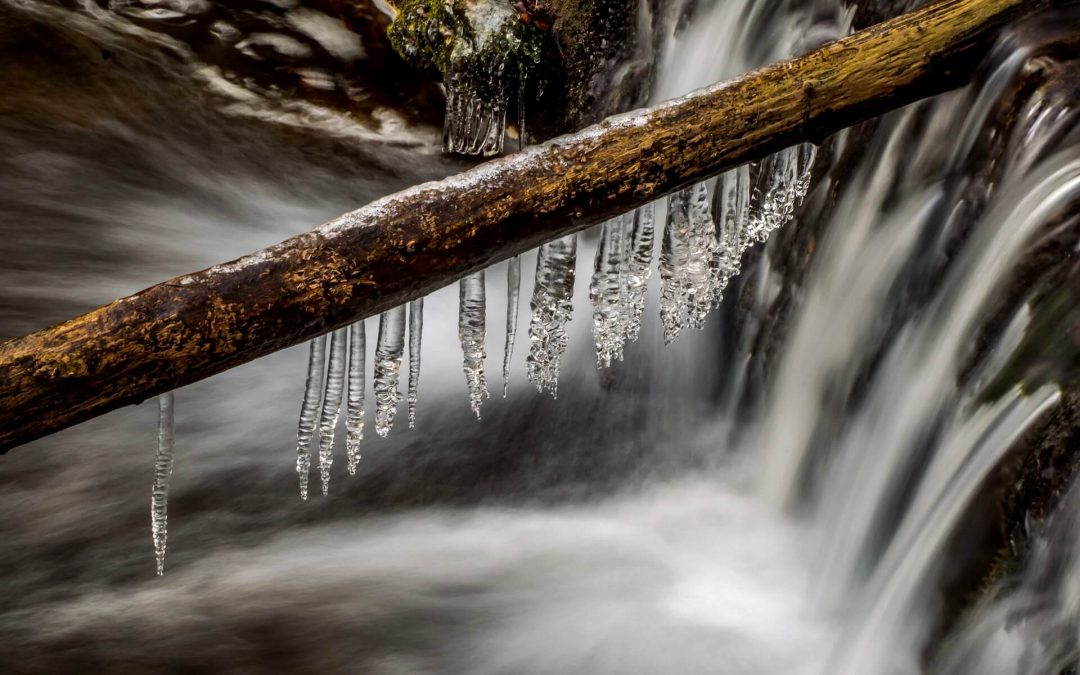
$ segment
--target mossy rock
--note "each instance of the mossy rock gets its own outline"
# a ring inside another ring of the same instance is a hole
[[[597,102],[597,82],[603,82],[602,71],[617,61],[617,55],[627,47],[628,28],[633,14],[631,4],[622,0],[586,0],[582,2],[555,0],[405,0],[388,30],[391,45],[406,62],[425,73],[483,101],[505,96],[512,119],[523,119],[532,136],[540,140],[578,127],[617,111]],[[524,111],[518,110],[519,101],[525,102]]]

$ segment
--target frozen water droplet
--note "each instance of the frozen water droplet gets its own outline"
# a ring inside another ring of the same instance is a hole
[[[319,466],[323,495],[327,495],[330,476],[330,471],[333,460],[332,455],[336,429],[342,402],[345,384],[347,361],[347,348],[348,330],[343,328],[334,331],[330,337],[330,350],[320,422],[320,437]]]
[[[316,417],[320,399],[325,357],[326,335],[313,339],[310,343],[308,366],[304,396],[301,409],[297,437],[297,470],[299,477],[301,498],[306,500],[308,496],[308,485],[311,462],[311,446],[316,426]]]
[[[167,539],[167,506],[170,481],[173,470],[175,451],[174,392],[159,395],[159,424],[151,505],[152,535],[156,560],[156,575],[163,576]]]
[[[484,398],[489,396],[484,372],[486,327],[486,313],[485,280],[484,272],[480,271],[463,278],[460,283],[459,334],[464,357],[463,367],[470,399],[470,407],[479,419],[480,407]]]
[[[560,362],[568,341],[566,327],[572,316],[572,304],[576,262],[577,234],[572,234],[544,244],[539,248],[534,289],[531,303],[532,315],[529,331],[531,345],[527,361],[527,372],[529,381],[536,385],[539,391],[548,390],[556,396]]]
[[[364,418],[365,367],[366,351],[366,333],[364,321],[357,321],[349,327],[349,348],[348,387],[346,417],[347,472],[351,475],[355,475],[360,458],[360,445],[363,438]]]
[[[400,371],[404,348],[406,313],[406,306],[400,306],[381,314],[375,357],[374,378],[374,388],[376,404],[375,425],[376,433],[381,437],[387,436],[392,426],[396,413],[398,402],[403,398],[398,389]]]
[[[409,303],[409,377],[407,398],[409,415],[409,428],[415,428],[416,412],[418,397],[418,386],[421,363],[421,348],[423,325],[423,313],[424,301],[422,297]]]

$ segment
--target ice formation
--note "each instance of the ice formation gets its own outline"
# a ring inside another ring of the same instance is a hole
[[[507,109],[505,85],[502,81],[505,63],[492,65],[490,84],[493,92],[490,98],[481,98],[465,85],[458,74],[451,75],[445,82],[446,96],[446,113],[444,119],[444,151],[458,154],[493,156],[502,152],[505,134]]]
[[[173,470],[175,450],[174,415],[174,392],[169,392],[159,396],[159,425],[151,503],[152,535],[156,560],[156,575],[163,576],[167,539],[167,505],[170,481]]]
[[[507,276],[507,296],[506,329],[503,364],[503,393],[504,399],[508,394],[511,361],[516,337],[520,296],[521,262],[519,256],[515,256],[508,261]]]
[[[544,244],[539,248],[534,289],[531,303],[532,315],[529,331],[531,345],[527,361],[527,378],[541,391],[547,390],[556,396],[560,362],[568,344],[567,326],[572,314],[572,302],[576,262],[577,234],[571,234]]]
[[[355,474],[360,458],[360,443],[363,439],[366,343],[366,333],[364,321],[360,320],[348,327],[349,337],[348,388],[346,408],[346,432],[347,470],[350,476]]]
[[[403,398],[398,388],[401,365],[404,349],[406,318],[406,307],[402,305],[383,313],[380,317],[379,331],[375,355],[374,372],[374,391],[376,404],[375,423],[376,433],[381,437],[387,436],[395,419],[398,403]]]
[[[597,356],[598,367],[609,367],[614,360],[623,360],[623,346],[626,341],[629,315],[628,282],[630,249],[629,245],[634,223],[634,214],[630,213],[610,220],[603,224],[601,238],[596,252],[593,277],[590,286],[590,300],[593,307],[593,333]]]
[[[629,252],[625,277],[625,290],[624,297],[626,317],[625,322],[626,341],[635,342],[639,336],[648,282],[652,274],[652,264],[654,245],[654,205],[650,204],[640,208],[634,213],[633,228],[629,236]]]
[[[311,446],[316,426],[316,419],[322,386],[326,344],[326,335],[313,339],[310,343],[308,366],[304,397],[301,408],[297,438],[297,460],[296,467],[299,477],[301,498],[306,500],[308,496],[308,485],[311,462]]]
[[[345,387],[348,352],[347,348],[348,330],[344,328],[333,331],[329,339],[330,348],[319,426],[320,433],[319,456],[319,467],[323,495],[328,494],[330,471],[333,460],[333,446]]]
[[[419,298],[409,303],[409,376],[407,397],[409,420],[409,428],[415,428],[416,410],[418,398],[418,389],[421,361],[421,350],[423,323],[423,308],[424,302],[423,298]]]
[[[716,227],[711,214],[708,188],[703,182],[676,193],[668,197],[667,222],[659,265],[661,280],[660,313],[666,342],[670,342],[686,327],[702,328],[706,316],[718,299],[717,290],[718,273],[717,260],[718,243]]]
[[[489,396],[484,372],[486,324],[485,274],[481,271],[462,278],[460,285],[459,324],[459,335],[464,357],[463,367],[468,390],[471,409],[479,419],[482,401]]]
[[[659,310],[667,343],[688,327],[701,328],[709,311],[720,302],[732,276],[738,275],[745,250],[791,220],[807,192],[816,155],[816,146],[805,144],[784,150],[758,163],[740,166],[720,176],[711,191],[707,181],[670,195],[659,263],[661,282]],[[651,204],[605,222],[596,252],[589,294],[593,312],[592,329],[599,368],[622,359],[626,343],[636,340],[640,334],[655,245],[655,206]],[[363,321],[331,334],[328,366],[326,335],[311,342],[307,381],[298,430],[297,463],[302,498],[307,498],[312,442],[318,443],[324,494],[327,490],[336,423],[346,390],[348,473],[355,474],[364,425],[365,333]],[[557,394],[560,364],[568,344],[567,326],[572,316],[577,246],[576,233],[542,244],[538,253],[529,327],[530,348],[526,359],[528,380],[541,390]],[[383,313],[374,358],[375,428],[380,437],[389,434],[401,397],[399,382],[408,323],[409,368],[407,397],[410,429],[415,425],[423,324],[423,298]],[[486,302],[483,270],[461,279],[458,329],[470,407],[479,418],[482,403],[489,395],[484,369],[486,357]],[[521,260],[516,256],[507,263],[506,332],[503,360],[503,395],[507,394],[520,302]]]

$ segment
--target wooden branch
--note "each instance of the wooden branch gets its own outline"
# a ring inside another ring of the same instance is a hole
[[[199,380],[424,295],[467,274],[533,248],[543,241],[585,228],[712,175],[803,141],[820,141],[845,126],[966,83],[1001,25],[1046,3],[1034,0],[945,0],[828,45],[801,58],[777,64],[652,110],[613,118],[584,131],[481,166],[457,176],[392,195],[299,236],[244,258],[159,284],[58,325],[0,344],[0,452],[114,409]]]

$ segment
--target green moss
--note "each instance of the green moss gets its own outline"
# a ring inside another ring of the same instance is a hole
[[[408,63],[482,100],[493,100],[497,97],[504,97],[525,79],[539,86],[547,76],[544,55],[552,37],[524,20],[507,0],[406,0],[388,30],[389,39],[394,48]]]

